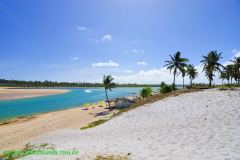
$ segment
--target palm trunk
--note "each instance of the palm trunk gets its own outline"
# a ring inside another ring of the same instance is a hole
[[[209,86],[211,89],[212,84],[212,80],[210,78],[209,82]]]
[[[173,84],[174,85],[172,86],[174,91],[175,87],[175,79],[176,73],[174,71],[174,77]]]
[[[222,80],[222,86],[223,84],[223,78]]]
[[[110,111],[110,103],[108,98],[107,89],[105,89],[105,93],[107,101],[109,108]]]
[[[192,78],[190,78],[190,87],[192,87]]]
[[[183,89],[184,87],[184,76],[183,78]]]

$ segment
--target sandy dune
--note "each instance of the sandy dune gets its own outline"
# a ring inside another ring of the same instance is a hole
[[[28,98],[33,97],[44,96],[54,94],[59,94],[63,93],[68,92],[68,90],[56,89],[14,89],[0,88],[0,100],[7,100],[23,98]]]
[[[80,154],[77,156],[68,157],[68,159],[78,158],[82,160],[92,159],[97,154],[121,154],[126,155],[131,152],[130,157],[137,160],[218,160],[240,160],[240,90],[232,91],[204,90],[206,91],[185,94],[175,97],[168,98],[136,109],[125,113],[101,125],[94,128],[82,131],[78,129],[66,130],[55,132],[39,137],[31,142],[37,144],[46,143],[55,145],[57,149],[78,149]],[[60,156],[31,156],[23,158],[28,160],[53,159],[66,159],[66,157]]]

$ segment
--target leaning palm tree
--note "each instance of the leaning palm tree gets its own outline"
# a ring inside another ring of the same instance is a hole
[[[188,59],[187,58],[183,58],[182,59],[181,54],[182,53],[178,52],[177,53],[172,56],[173,55],[168,55],[170,56],[170,60],[164,62],[168,64],[166,64],[163,66],[170,70],[170,74],[173,69],[173,77],[174,75],[173,84],[173,90],[175,86],[175,81],[176,75],[178,70],[180,70],[182,66],[187,66],[186,62],[188,62]]]
[[[237,80],[237,84],[240,84],[240,57],[235,57],[233,58],[235,59],[230,61],[233,62],[233,63],[235,67],[234,67],[236,71],[235,75],[236,74],[235,76]]]
[[[187,75],[189,76],[190,82],[190,87],[192,87],[192,82],[198,75],[197,69],[194,67],[195,66],[191,64],[187,66]]]
[[[221,56],[222,53],[217,53],[217,51],[211,51],[207,56],[203,56],[203,60],[201,60],[201,62],[203,66],[203,71],[205,72],[205,76],[208,78],[209,82],[209,87],[213,86],[212,85],[213,77],[215,76],[214,73],[217,72],[221,72],[221,67],[224,68],[224,66],[223,65],[219,63],[219,61],[222,57]]]
[[[110,109],[110,102],[108,96],[108,92],[106,91],[110,90],[109,91],[113,90],[111,89],[115,87],[115,83],[113,83],[114,78],[110,75],[105,76],[105,74],[103,78],[103,83],[105,91],[105,93],[108,105],[109,105],[109,111]]]

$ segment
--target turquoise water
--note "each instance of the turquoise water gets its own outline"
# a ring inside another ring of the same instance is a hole
[[[46,96],[31,98],[11,100],[8,100],[0,101],[0,120],[5,120],[10,118],[14,118],[22,116],[33,115],[39,113],[43,113],[75,107],[79,106],[87,102],[88,103],[92,103],[97,102],[101,100],[105,100],[105,93],[103,89],[101,88],[78,88],[76,89],[68,89],[71,91],[66,93],[62,94]],[[113,98],[125,96],[129,96],[134,94],[139,93],[139,92],[141,88],[115,88],[110,92],[109,93],[109,98]],[[154,88],[155,91],[158,88]]]

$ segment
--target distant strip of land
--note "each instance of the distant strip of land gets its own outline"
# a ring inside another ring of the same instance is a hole
[[[18,89],[4,88],[0,88],[0,100],[9,100],[23,98],[27,98],[43,96],[55,94],[60,94],[68,92],[70,90],[58,89]]]

